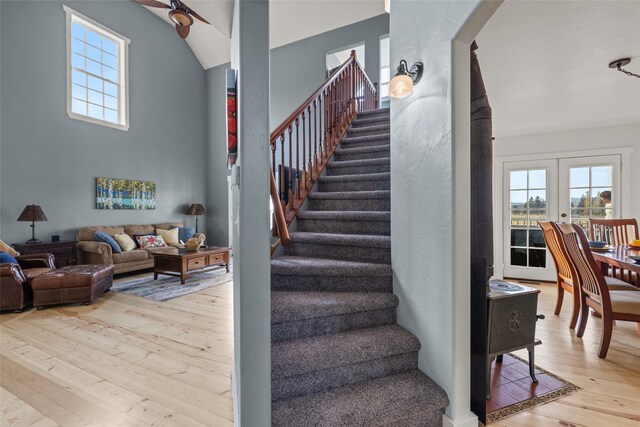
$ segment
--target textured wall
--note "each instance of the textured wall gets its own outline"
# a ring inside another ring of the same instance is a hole
[[[228,183],[227,178],[229,174],[226,164],[227,152],[226,109],[226,71],[230,68],[230,64],[226,63],[212,68],[206,71],[207,117],[207,185],[207,240],[210,245],[225,246],[229,244],[228,211]]]
[[[65,17],[61,1],[1,1],[1,27],[1,149],[0,153],[1,215],[0,235],[4,241],[21,242],[31,237],[28,223],[18,223],[16,219],[26,204],[34,203],[42,206],[50,221],[36,224],[37,236],[49,241],[51,234],[60,234],[64,238],[73,238],[77,228],[88,225],[142,223],[178,220],[193,224],[195,220],[182,214],[191,202],[205,202],[206,154],[206,118],[205,73],[188,47],[167,24],[132,2],[97,1],[65,2],[70,7],[131,39],[130,50],[130,130],[122,131],[68,118],[66,110],[66,82]],[[157,209],[150,211],[104,211],[95,209],[95,178],[99,176],[147,180],[157,182]],[[206,216],[200,219],[203,230],[206,223]],[[29,17],[26,21],[15,16]]]
[[[379,40],[381,36],[389,33],[389,14],[383,14],[378,16],[276,48],[271,50],[271,83],[270,128],[274,129],[315,90],[326,80],[326,52],[332,51],[361,42],[365,41],[365,69],[372,82],[379,82]]]

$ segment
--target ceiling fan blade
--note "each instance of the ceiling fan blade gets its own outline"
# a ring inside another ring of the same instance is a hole
[[[142,5],[152,7],[162,8],[167,9],[171,9],[171,6],[168,5],[156,0],[132,0],[135,2]]]
[[[191,9],[189,9],[189,13],[194,17],[201,21],[202,22],[211,25],[208,21],[195,12]]]
[[[184,26],[176,24],[175,26],[176,30],[176,31],[182,39],[186,39],[190,31],[190,27],[188,26]]]

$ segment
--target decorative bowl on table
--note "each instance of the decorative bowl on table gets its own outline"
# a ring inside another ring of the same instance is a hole
[[[599,241],[588,241],[589,245],[591,248],[595,248],[600,249],[605,247],[606,245],[607,247],[607,242]]]

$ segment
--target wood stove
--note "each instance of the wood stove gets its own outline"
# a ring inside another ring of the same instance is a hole
[[[488,312],[488,338],[486,363],[487,399],[490,399],[490,379],[491,365],[496,356],[500,362],[503,354],[525,348],[528,350],[529,360],[529,373],[534,383],[538,382],[535,376],[534,357],[534,348],[542,342],[534,337],[537,319],[544,319],[544,315],[537,315],[537,303],[540,290],[522,285],[501,280],[489,280],[490,291],[487,296]]]

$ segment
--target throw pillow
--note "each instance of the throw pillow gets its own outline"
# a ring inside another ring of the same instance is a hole
[[[115,253],[121,253],[122,251],[120,247],[113,237],[106,233],[101,231],[96,231],[94,236],[94,240],[99,242],[103,242],[109,244],[112,248],[112,252]]]
[[[19,252],[15,251],[12,247],[8,245],[1,240],[0,241],[0,251],[7,253],[12,256],[15,257],[20,255]]]
[[[178,228],[179,232],[179,239],[180,241],[185,242],[189,240],[190,238],[194,236],[195,232],[195,228],[191,227],[180,227]]]
[[[136,249],[136,244],[132,238],[129,235],[125,234],[117,234],[113,237],[121,248],[123,252],[127,252]]]
[[[162,237],[157,235],[147,235],[141,236],[136,237],[141,249],[144,249],[158,247],[166,247],[167,245]]]
[[[176,228],[168,230],[164,229],[156,229],[156,234],[163,237],[164,241],[168,244],[179,244],[179,229],[177,228]]]
[[[149,236],[156,236],[155,234],[151,234],[148,233],[144,234],[133,234],[133,239],[136,245],[136,248],[140,249],[141,248],[140,244],[138,240],[138,237]]]
[[[0,264],[5,263],[17,263],[17,261],[14,256],[6,252],[0,252]]]

